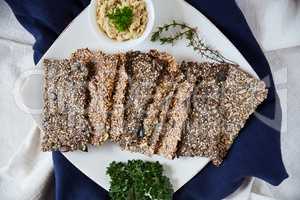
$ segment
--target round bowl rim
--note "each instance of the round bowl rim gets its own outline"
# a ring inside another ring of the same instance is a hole
[[[110,38],[102,31],[100,29],[97,23],[96,11],[97,1],[98,0],[91,0],[89,7],[89,21],[94,33],[96,34],[98,38],[102,40],[102,42],[109,43],[112,45],[118,45],[119,48],[129,48],[137,45],[144,41],[151,33],[154,26],[155,20],[155,13],[154,6],[152,0],[143,0],[145,1],[148,15],[148,21],[146,27],[146,28],[141,36],[135,39],[132,39],[124,41],[120,41],[114,40]]]

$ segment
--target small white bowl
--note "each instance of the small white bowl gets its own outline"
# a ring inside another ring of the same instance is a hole
[[[145,31],[144,32],[139,38],[125,41],[117,41],[110,38],[102,31],[97,23],[96,11],[97,5],[97,0],[91,0],[91,2],[89,6],[89,18],[91,26],[94,31],[94,32],[101,41],[101,45],[103,45],[103,47],[108,47],[120,50],[127,50],[139,44],[145,40],[150,34],[152,31],[154,25],[155,17],[155,13],[153,4],[152,0],[144,0],[146,4],[146,7],[148,15],[148,20]]]

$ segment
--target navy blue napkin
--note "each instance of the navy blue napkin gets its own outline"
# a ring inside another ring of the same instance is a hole
[[[282,162],[280,146],[280,134],[278,124],[281,124],[277,120],[277,130],[270,127],[254,116],[251,116],[246,125],[242,130],[232,147],[227,157],[219,168],[209,164],[192,179],[174,194],[174,199],[178,200],[221,199],[233,192],[240,186],[245,177],[252,176],[260,178],[268,182],[273,185],[278,185],[288,176],[286,171]],[[270,119],[275,119],[275,107],[277,117],[281,118],[281,112],[278,97],[275,90],[272,77],[268,63],[255,39],[252,34],[242,13],[233,0],[222,1],[216,0],[186,0],[192,5],[201,12],[215,24],[231,41],[240,51],[254,69],[260,78],[267,79],[269,90],[268,99],[256,110],[262,115]],[[89,0],[30,0],[6,0],[12,9],[18,20],[28,31],[32,33],[36,40],[34,47],[34,59],[36,63],[68,24],[74,18],[88,5]],[[55,173],[56,200],[79,200],[108,199],[106,191],[83,174],[74,166],[59,152],[53,152],[54,169]]]

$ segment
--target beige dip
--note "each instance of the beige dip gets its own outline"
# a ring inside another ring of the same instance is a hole
[[[148,15],[145,2],[144,0],[98,0],[97,5],[97,9],[96,13],[97,17],[97,22],[101,30],[110,38],[114,40],[120,41],[124,41],[137,38],[141,36],[145,30],[148,20]],[[133,19],[131,24],[128,29],[120,33],[116,28],[110,21],[107,15],[109,13],[116,8],[121,8],[127,6],[131,8],[133,12]]]

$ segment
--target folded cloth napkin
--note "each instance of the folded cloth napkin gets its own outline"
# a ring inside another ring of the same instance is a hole
[[[273,128],[264,123],[255,116],[252,116],[236,140],[223,164],[219,168],[209,164],[184,186],[174,194],[174,199],[178,200],[183,199],[193,200],[204,199],[221,199],[236,190],[242,183],[245,177],[251,176],[258,177],[274,185],[278,185],[288,176],[282,162],[280,147],[280,127]],[[242,14],[236,4],[233,0],[222,1],[214,0],[188,0],[188,2],[210,19],[231,41],[240,51],[254,69],[260,78],[265,79],[267,77],[269,89],[268,98],[257,110],[260,115],[272,120],[281,115],[279,101],[275,89],[270,69],[264,56],[250,30]],[[42,1],[36,0],[28,1],[6,0],[11,7],[18,20],[28,31],[32,33],[36,40],[34,47],[34,60],[37,62],[57,37],[69,23],[84,8],[88,5],[89,0],[66,0],[62,1],[54,0],[46,0]],[[83,174],[75,167],[59,152],[53,152],[53,156],[55,175],[56,195],[56,199],[61,200],[104,199],[108,198],[106,191]]]

